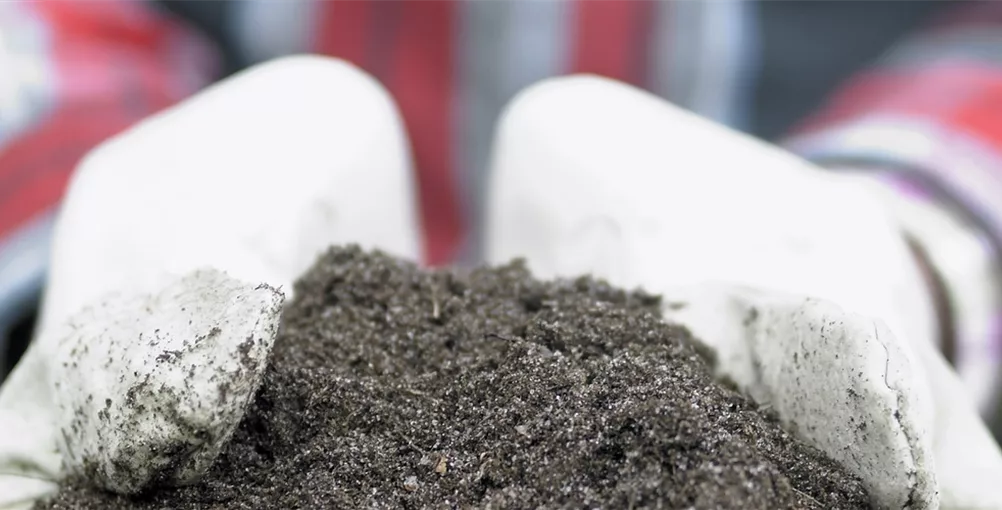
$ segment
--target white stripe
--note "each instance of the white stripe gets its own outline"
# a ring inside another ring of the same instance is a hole
[[[43,24],[25,8],[25,4],[0,2],[0,147],[43,116],[54,104],[56,85],[56,75],[50,53],[50,40]]]
[[[235,9],[233,30],[239,53],[251,64],[290,54],[302,53],[310,50],[314,32],[314,17],[318,6],[316,2],[311,0],[289,1],[263,0],[248,0],[232,4],[231,8]]]

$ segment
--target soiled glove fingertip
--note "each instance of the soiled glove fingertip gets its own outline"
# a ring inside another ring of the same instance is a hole
[[[95,486],[120,493],[132,494],[154,485],[183,485],[196,481],[207,471],[235,429],[259,386],[277,330],[284,296],[267,285],[251,286],[213,270],[198,270],[180,278],[152,296],[111,296],[96,307],[78,313],[60,348],[62,370],[54,381],[61,420],[59,443],[68,472],[83,477]]]
[[[782,420],[800,436],[863,478],[877,508],[913,510],[935,510],[940,506],[927,410],[916,404],[929,397],[921,395],[909,358],[897,338],[880,322],[845,311],[830,303],[812,299],[766,306],[757,323],[749,325],[755,330],[754,351],[761,370],[760,380],[770,391],[770,397]]]

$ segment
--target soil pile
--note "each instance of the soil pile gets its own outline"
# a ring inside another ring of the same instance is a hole
[[[476,508],[734,508],[771,510],[789,508],[869,508],[862,484],[816,450],[802,444],[781,429],[776,420],[737,393],[712,381],[710,366],[683,329],[660,321],[658,298],[639,292],[623,292],[591,278],[552,282],[535,281],[521,263],[469,272],[420,270],[412,264],[354,248],[331,249],[299,282],[287,309],[262,388],[232,440],[205,480],[191,487],[159,490],[136,498],[121,498],[69,482],[43,509],[69,509]]]

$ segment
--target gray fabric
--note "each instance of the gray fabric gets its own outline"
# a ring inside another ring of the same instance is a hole
[[[470,234],[459,260],[461,264],[477,263],[482,259],[482,240],[488,164],[496,123],[508,101],[523,88],[543,79],[563,72],[568,42],[569,4],[564,2],[481,2],[461,2],[461,16],[456,48],[458,103],[454,111],[455,142],[452,150],[459,183],[465,199],[464,206]]]
[[[690,102],[693,92],[694,81],[690,73],[676,71],[680,69],[691,69],[698,58],[697,54],[699,45],[697,35],[702,4],[698,2],[662,2],[655,5],[652,47],[650,53],[650,86],[652,91],[676,104],[684,105]]]
[[[231,6],[231,31],[241,53],[241,57],[245,62],[254,63],[261,62],[285,55],[302,53],[308,51],[313,40],[315,24],[310,22],[316,17],[317,6],[316,2],[297,1],[285,3],[280,3],[273,0],[245,0]]]
[[[739,129],[747,127],[747,103],[751,89],[749,79],[757,55],[755,10],[745,1],[726,0],[710,2],[678,2],[657,4],[651,52],[652,90],[674,103],[720,123]]]
[[[944,1],[909,2],[872,0],[864,2],[833,0],[819,0],[808,2],[757,2],[761,51],[759,72],[750,129],[752,133],[766,139],[774,139],[786,133],[793,125],[818,108],[824,99],[848,78],[876,60],[886,51],[932,16],[946,9],[959,7],[962,2]]]
[[[897,47],[880,61],[881,67],[893,69],[906,68],[926,64],[931,61],[958,58],[980,61],[996,66],[1002,65],[1002,32],[993,27],[970,27],[968,28],[930,34]]]
[[[174,16],[198,30],[218,46],[223,74],[225,76],[242,69],[248,65],[248,61],[244,58],[244,51],[240,46],[240,42],[233,31],[234,17],[238,2],[193,0],[150,0],[150,4]]]

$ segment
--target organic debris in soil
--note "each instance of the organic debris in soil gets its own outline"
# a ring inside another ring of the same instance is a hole
[[[421,270],[411,263],[353,248],[330,249],[296,285],[260,392],[234,437],[205,479],[196,485],[126,498],[86,488],[80,481],[69,481],[43,509],[91,509],[492,508],[735,508],[773,510],[788,508],[869,508],[860,482],[818,451],[795,440],[769,414],[712,379],[710,367],[684,329],[661,322],[658,299],[640,292],[623,292],[591,278],[551,282],[536,282],[521,263],[469,272]]]

